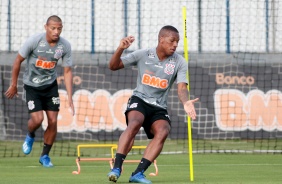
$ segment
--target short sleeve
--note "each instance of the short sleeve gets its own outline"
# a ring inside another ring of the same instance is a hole
[[[137,65],[137,63],[142,56],[143,56],[146,51],[144,50],[139,50],[132,52],[122,57],[121,58],[121,59],[123,63],[124,67],[128,67]]]
[[[36,47],[37,40],[34,38],[37,36],[33,36],[29,37],[21,47],[19,51],[19,53],[23,58],[27,58],[30,54]]]

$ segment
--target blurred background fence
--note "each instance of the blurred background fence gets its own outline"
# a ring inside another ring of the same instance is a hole
[[[76,115],[72,118],[65,105],[66,93],[61,67],[58,68],[58,81],[60,90],[61,106],[58,122],[58,132],[57,141],[52,150],[53,155],[76,155],[75,146],[80,143],[117,143],[118,137],[125,128],[125,119],[123,114],[128,98],[135,87],[137,70],[133,68],[112,72],[107,67],[107,62],[118,45],[121,38],[128,35],[134,35],[136,40],[126,53],[142,48],[156,47],[157,43],[157,35],[160,28],[166,25],[173,25],[179,30],[181,39],[178,46],[177,52],[183,54],[182,6],[187,8],[187,33],[189,49],[189,70],[191,98],[199,97],[200,101],[196,103],[197,119],[192,122],[193,152],[198,153],[282,153],[282,63],[281,59],[282,43],[282,0],[276,0],[118,0],[0,0],[0,88],[1,92],[0,101],[0,157],[24,156],[21,152],[21,145],[27,131],[28,112],[23,100],[22,75],[24,64],[19,77],[19,97],[8,101],[3,94],[9,86],[13,61],[20,47],[28,37],[36,33],[44,32],[44,24],[49,16],[55,14],[62,18],[64,27],[61,36],[70,41],[72,45],[74,62],[74,92],[73,97],[76,110]],[[172,120],[172,129],[165,147],[162,153],[187,153],[187,118],[182,106],[178,99],[175,85],[169,96],[168,107],[169,113]],[[135,144],[144,144],[148,142],[142,128],[136,138]],[[41,146],[43,133],[46,126],[46,120],[36,134],[36,140]]]

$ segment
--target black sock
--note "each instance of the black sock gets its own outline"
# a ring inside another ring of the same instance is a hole
[[[137,168],[132,174],[133,175],[137,174],[138,172],[142,172],[142,173],[146,171],[151,164],[152,162],[144,158],[142,158]]]
[[[52,145],[49,145],[45,143],[44,142],[43,149],[41,156],[45,155],[49,155],[49,153],[52,147]]]
[[[119,153],[116,153],[116,155],[114,163],[114,167],[112,168],[119,168],[121,171],[122,169],[121,170],[123,162],[124,161],[126,157],[127,156]]]
[[[28,136],[32,138],[36,137],[35,136],[35,132],[28,132]]]

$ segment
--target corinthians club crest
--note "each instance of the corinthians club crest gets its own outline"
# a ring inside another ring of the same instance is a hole
[[[173,64],[166,64],[164,71],[166,74],[170,75],[174,73],[174,71],[175,65]]]
[[[56,49],[55,52],[54,58],[59,59],[61,58],[63,54],[63,50],[61,49]]]

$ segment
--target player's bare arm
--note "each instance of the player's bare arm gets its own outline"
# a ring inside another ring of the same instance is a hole
[[[115,52],[112,56],[110,60],[109,65],[108,65],[111,70],[118,70],[122,68],[124,68],[124,66],[120,58],[124,50],[126,49],[134,42],[135,38],[133,36],[129,36],[127,37],[126,37],[122,39],[121,40],[119,45]]]
[[[67,92],[68,98],[68,104],[72,114],[73,116],[75,113],[72,97],[72,88],[73,78],[72,71],[71,67],[65,67],[64,70],[64,74],[65,84]]]
[[[9,99],[13,98],[15,95],[18,96],[17,85],[18,78],[20,70],[21,64],[25,59],[26,58],[23,58],[19,53],[16,57],[16,58],[14,62],[12,72],[12,76],[11,83],[8,89],[5,93],[5,96]]]
[[[196,119],[196,112],[194,107],[194,103],[200,99],[198,98],[191,100],[189,100],[189,93],[187,88],[187,84],[185,83],[179,83],[178,86],[178,96],[180,100],[183,104],[185,112],[189,115],[188,116],[192,118],[193,120]]]

